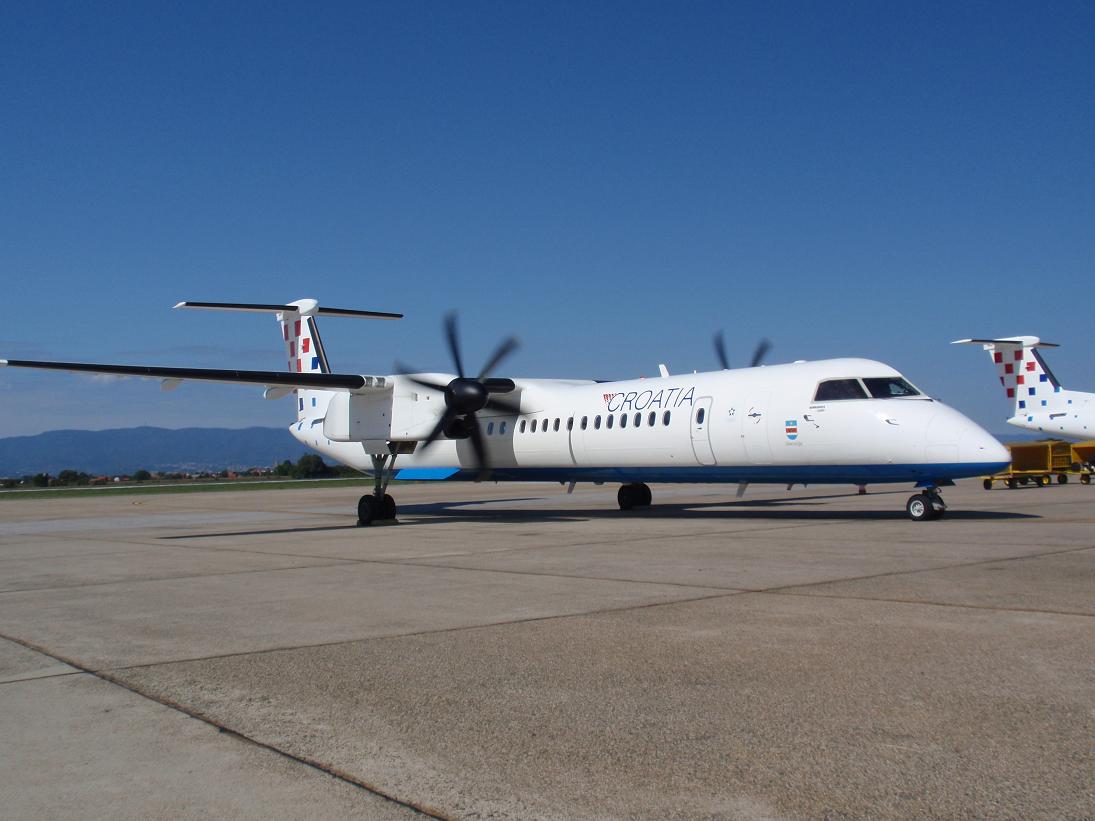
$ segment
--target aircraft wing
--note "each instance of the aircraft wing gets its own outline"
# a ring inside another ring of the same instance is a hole
[[[311,388],[360,393],[389,390],[392,384],[387,377],[350,374],[309,373],[294,373],[279,371],[259,371],[104,364],[0,359],[0,366],[32,368],[162,379],[165,390],[176,387],[184,380],[195,380],[227,383],[264,385],[270,388]]]

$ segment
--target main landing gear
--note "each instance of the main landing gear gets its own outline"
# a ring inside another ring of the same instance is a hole
[[[628,483],[621,486],[618,492],[618,503],[621,510],[629,510],[636,507],[645,507],[650,506],[652,499],[652,494],[650,488],[644,483]]]
[[[358,503],[358,526],[368,526],[379,522],[394,523],[396,519],[397,509],[394,498],[386,493],[387,486],[393,474],[396,453],[371,456],[373,466],[374,484],[374,492],[361,497]]]
[[[947,507],[937,489],[933,488],[927,488],[922,492],[909,497],[906,506],[907,513],[913,521],[927,521],[941,519],[944,515]]]

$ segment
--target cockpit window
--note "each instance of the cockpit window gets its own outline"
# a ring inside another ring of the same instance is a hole
[[[835,379],[821,382],[818,386],[814,401],[816,402],[867,398],[867,394],[859,380],[855,379]]]
[[[900,397],[917,396],[921,393],[903,378],[899,377],[883,377],[879,378],[864,378],[863,381],[872,397],[882,399]]]

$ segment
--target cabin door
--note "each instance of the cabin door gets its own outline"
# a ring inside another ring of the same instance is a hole
[[[701,397],[693,404],[691,423],[691,435],[693,451],[699,464],[704,465],[714,465],[716,461],[711,444],[709,428],[711,420],[712,397]]]

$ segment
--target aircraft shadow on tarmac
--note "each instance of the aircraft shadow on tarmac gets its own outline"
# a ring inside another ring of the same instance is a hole
[[[495,505],[512,505],[527,502],[542,502],[542,497],[515,498],[493,501],[456,501],[402,505],[398,527],[452,524],[523,524],[640,519],[672,519],[688,521],[721,521],[770,519],[778,521],[908,521],[903,507],[881,510],[840,510],[827,508],[828,499],[856,499],[856,495],[836,494],[802,498],[741,500],[733,499],[705,502],[674,503],[670,502],[657,503],[649,507],[624,511],[612,508],[546,509],[538,506],[516,509],[499,508]],[[358,529],[355,523],[335,525],[271,528],[242,531],[170,535],[161,537],[166,540],[308,533]],[[1042,518],[1037,515],[1007,511],[948,509],[943,525],[948,521],[1004,521]],[[369,530],[382,530],[384,526],[375,526]],[[808,506],[816,509],[800,509]]]

